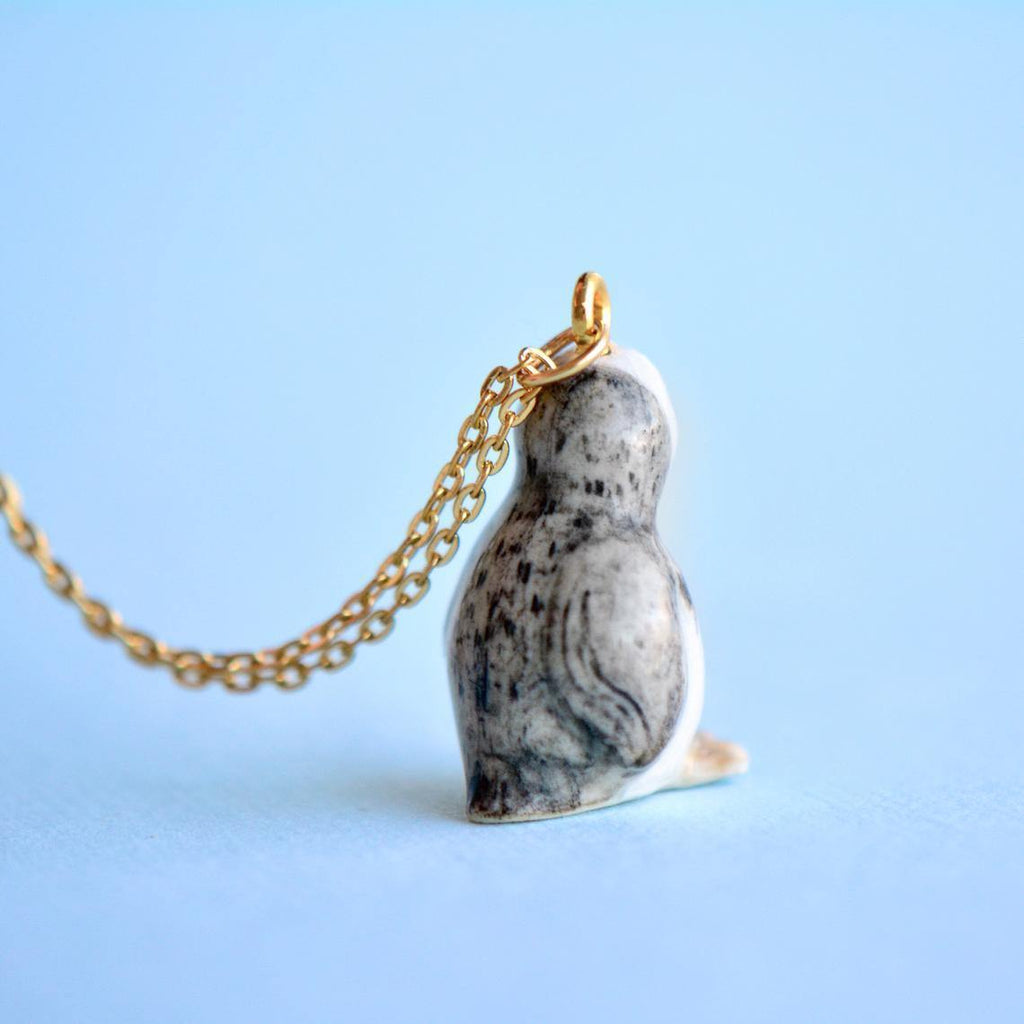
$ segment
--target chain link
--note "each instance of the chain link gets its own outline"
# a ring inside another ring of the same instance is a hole
[[[360,591],[353,593],[332,616],[285,644],[252,652],[212,653],[173,647],[140,630],[127,627],[118,612],[86,592],[80,578],[52,555],[45,534],[23,514],[20,494],[13,480],[0,472],[0,509],[14,545],[37,564],[48,587],[78,608],[86,627],[100,637],[116,640],[133,660],[147,666],[165,666],[184,687],[200,688],[217,681],[233,692],[246,693],[267,682],[288,691],[302,686],[314,670],[339,670],[351,663],[360,644],[379,643],[393,631],[398,611],[416,604],[428,593],[431,572],[451,561],[458,549],[460,528],[476,518],[484,506],[486,481],[503,469],[509,454],[508,433],[531,415],[542,387],[573,375],[608,350],[609,321],[607,291],[598,274],[584,274],[577,283],[573,306],[574,326],[581,301],[590,312],[589,320],[557,336],[541,348],[523,348],[514,367],[495,366],[481,385],[478,403],[458,431],[455,450],[436,476],[429,498],[410,522],[404,538]],[[576,347],[572,357],[557,363],[555,358],[571,342]],[[442,516],[451,505],[451,522],[441,527]],[[491,433],[491,420],[497,412],[497,426]]]

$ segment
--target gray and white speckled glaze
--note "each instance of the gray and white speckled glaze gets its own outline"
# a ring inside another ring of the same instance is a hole
[[[740,748],[697,732],[703,701],[703,654],[693,606],[683,578],[657,535],[654,517],[674,446],[675,420],[659,375],[643,356],[619,349],[577,377],[543,390],[533,413],[517,432],[518,476],[512,493],[477,547],[460,583],[448,621],[449,671],[467,781],[467,814],[474,821],[509,821],[545,818],[604,806],[664,789],[694,785],[746,770],[746,755]]]

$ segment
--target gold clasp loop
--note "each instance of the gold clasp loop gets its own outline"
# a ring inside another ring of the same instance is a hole
[[[570,378],[581,372],[610,350],[611,303],[607,286],[603,278],[595,272],[587,272],[578,279],[573,292],[571,315],[572,327],[562,332],[540,348],[555,364],[551,369],[519,372],[519,381],[525,387],[541,387]],[[558,358],[570,344],[574,347],[568,358],[558,363]]]

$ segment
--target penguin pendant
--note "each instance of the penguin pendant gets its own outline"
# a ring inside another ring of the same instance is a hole
[[[658,371],[639,353],[615,348],[580,375],[543,389],[534,412],[517,432],[518,474],[512,492],[475,549],[456,592],[446,628],[449,672],[467,783],[467,815],[474,822],[503,822],[542,819],[599,808],[654,793],[714,781],[747,770],[745,750],[698,731],[704,696],[703,652],[694,610],[684,580],[656,533],[655,513],[675,442],[675,418]]]

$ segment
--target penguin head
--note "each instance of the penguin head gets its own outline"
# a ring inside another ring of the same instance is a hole
[[[653,516],[675,446],[676,424],[665,386],[653,365],[638,352],[616,348],[578,376],[545,388],[539,395],[536,408],[517,433],[521,470],[526,482],[536,481],[553,493],[562,493],[571,507],[624,512],[644,517]]]

